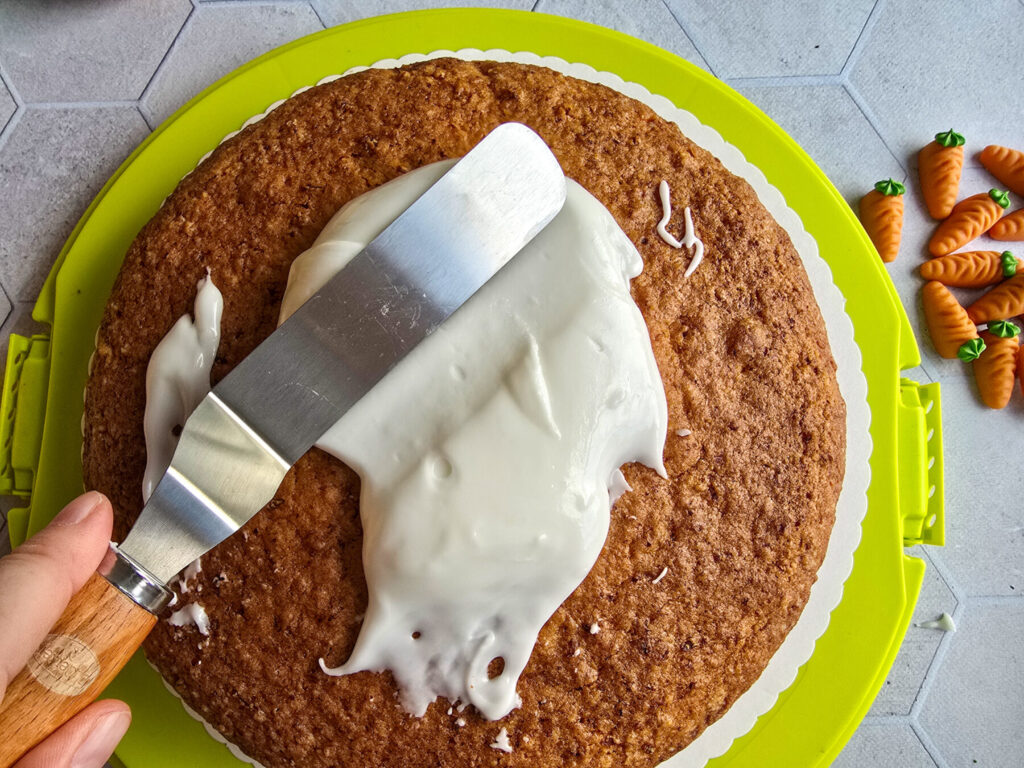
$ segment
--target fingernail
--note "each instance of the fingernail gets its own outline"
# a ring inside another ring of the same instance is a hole
[[[71,761],[71,768],[101,768],[110,756],[125,733],[131,721],[131,716],[129,712],[122,711],[103,716],[96,724],[90,733],[77,749]]]
[[[77,498],[68,504],[54,519],[52,524],[60,526],[71,526],[82,522],[98,507],[102,500],[102,495],[96,492],[89,492]]]

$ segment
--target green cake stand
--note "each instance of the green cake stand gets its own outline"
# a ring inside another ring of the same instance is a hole
[[[352,67],[416,52],[496,48],[554,56],[617,74],[688,110],[741,151],[784,196],[818,244],[847,303],[868,386],[873,448],[867,512],[852,574],[813,655],[778,701],[727,753],[709,763],[712,767],[828,766],[852,734],[883,683],[907,628],[924,574],[925,562],[905,555],[906,545],[943,543],[942,454],[938,384],[923,386],[901,378],[901,372],[920,363],[913,335],[894,288],[863,229],[837,191],[801,148],[752,104],[709,74],[661,49],[607,29],[557,17],[513,11],[460,9],[416,12],[374,18],[317,33],[266,54],[220,80],[175,113],[126,160],[87,209],[62,250],[34,308],[33,317],[48,327],[49,334],[11,338],[0,409],[0,493],[24,497],[27,506],[11,512],[9,522],[14,545],[45,525],[66,502],[81,492],[82,397],[96,329],[123,256],[136,234],[186,173],[229,132],[298,88]],[[241,763],[187,714],[139,652],[105,692],[131,703],[134,723],[116,753],[127,768],[227,768]]]

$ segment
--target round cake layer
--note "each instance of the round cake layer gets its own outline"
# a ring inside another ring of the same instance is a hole
[[[190,584],[211,619],[210,637],[161,621],[146,643],[147,654],[185,700],[236,745],[267,766],[565,766],[654,766],[690,742],[754,682],[799,616],[827,547],[844,468],[844,412],[823,322],[797,252],[747,184],[645,106],[610,89],[527,65],[445,60],[350,75],[294,97],[223,145],[181,183],[132,244],[104,315],[85,405],[85,480],[114,501],[119,541],[143,506],[145,366],[159,340],[192,304],[198,279],[209,269],[224,298],[221,342],[213,375],[216,382],[274,329],[290,262],[309,245],[341,204],[415,167],[463,154],[499,123],[517,120],[534,128],[551,147],[565,171],[605,205],[642,254],[646,266],[631,288],[648,327],[668,399],[667,481],[639,465],[623,470],[633,489],[615,504],[607,542],[591,574],[546,624],[518,686],[524,704],[497,724],[438,700],[420,720],[404,713],[390,674],[323,675],[316,658],[336,666],[352,651],[367,598],[362,568],[357,476],[337,461],[314,449],[292,469],[274,500],[243,529],[203,558],[203,572]],[[655,232],[661,212],[657,185],[667,179],[675,208],[668,230],[681,233],[686,205],[707,251],[702,265],[684,280],[689,253],[671,248]],[[506,727],[513,753],[489,748],[501,727]]]

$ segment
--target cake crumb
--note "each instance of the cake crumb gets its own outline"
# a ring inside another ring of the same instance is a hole
[[[668,567],[666,565],[662,570],[652,581],[653,584],[657,584],[667,575],[668,571]]]
[[[589,629],[590,635],[597,635],[600,630],[599,623],[596,621],[590,625]]]
[[[497,735],[494,741],[490,744],[491,748],[502,751],[506,753],[511,753],[513,749],[509,741],[508,734],[506,728],[502,728]]]

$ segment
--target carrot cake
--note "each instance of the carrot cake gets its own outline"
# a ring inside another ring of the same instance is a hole
[[[622,466],[622,482],[592,568],[544,624],[514,683],[511,711],[442,696],[412,707],[400,664],[329,676],[353,656],[374,588],[367,585],[358,470],[315,448],[295,465],[268,506],[179,580],[188,612],[159,623],[144,645],[148,657],[188,704],[245,753],[267,766],[655,766],[689,744],[755,681],[800,615],[827,548],[844,471],[845,415],[824,324],[798,253],[746,182],[644,105],[613,90],[529,65],[440,59],[395,69],[370,69],[306,90],[224,143],[180,184],[134,241],[125,259],[101,324],[85,402],[85,484],[110,496],[116,511],[115,541],[123,538],[143,506],[147,369],[154,351],[178,320],[197,309],[197,293],[214,284],[222,297],[211,380],[220,380],[277,326],[292,263],[310,248],[341,207],[418,168],[463,156],[500,123],[522,122],[543,137],[579,193],[600,203],[643,260],[629,290],[646,327],[666,407],[664,455]]]

